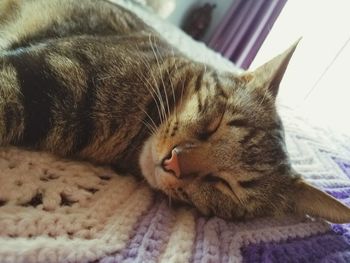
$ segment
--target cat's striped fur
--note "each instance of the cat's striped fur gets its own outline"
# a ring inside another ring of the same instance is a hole
[[[0,79],[2,87],[7,87],[1,90],[2,123],[1,140],[3,144],[8,143],[36,147],[65,155],[76,155],[104,163],[116,162],[131,146],[142,142],[147,133],[141,120],[149,122],[142,110],[147,111],[155,122],[159,122],[157,108],[153,104],[152,94],[145,86],[145,82],[151,83],[161,81],[160,74],[168,79],[168,71],[173,70],[176,61],[176,67],[186,71],[186,58],[176,58],[176,54],[166,52],[170,47],[151,29],[123,8],[116,8],[107,2],[85,1],[84,5],[77,1],[45,1],[25,1],[6,18],[1,28],[2,36],[10,36],[6,39],[2,37],[2,45]],[[30,23],[30,16],[37,14],[36,23]],[[20,2],[7,1],[10,8]],[[159,71],[157,58],[163,71]],[[164,91],[160,89],[160,95],[164,96]],[[158,54],[158,58],[154,56],[154,52]]]
[[[224,218],[243,218],[265,215],[278,215],[288,212],[307,213],[337,222],[350,221],[349,209],[327,195],[303,182],[291,166],[286,152],[282,125],[275,108],[275,100],[279,84],[295,46],[254,72],[237,75],[227,72],[220,72],[207,65],[192,61],[174,48],[155,31],[136,16],[123,8],[101,0],[1,0],[0,6],[0,145],[14,145],[49,151],[64,156],[77,157],[99,163],[113,165],[120,171],[142,174],[153,188],[160,189],[171,197],[194,205],[202,212],[208,214],[213,213]]]

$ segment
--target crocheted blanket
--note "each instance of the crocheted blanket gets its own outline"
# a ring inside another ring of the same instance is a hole
[[[49,154],[22,150],[15,148],[0,148],[0,262],[134,262],[320,262],[350,262],[350,225],[331,225],[321,220],[305,219],[289,217],[282,219],[263,218],[245,222],[228,222],[218,218],[207,218],[200,215],[193,209],[189,207],[170,205],[167,198],[150,190],[146,184],[128,175],[117,175],[107,167],[95,167],[90,164],[63,160]],[[322,188],[340,200],[350,205],[350,138],[336,134],[326,129],[314,128],[308,122],[294,116],[289,110],[283,109],[282,114],[286,129],[287,144],[295,169],[302,173],[309,182]],[[218,67],[234,70],[234,66],[219,55],[209,50],[202,44],[196,43],[180,31],[127,2],[120,0],[112,0],[119,2],[137,13],[152,25],[184,52],[198,60],[206,61]]]
[[[166,197],[152,192],[144,182],[139,182],[131,176],[122,176],[105,167],[95,167],[90,164],[64,160],[45,153],[27,151],[14,148],[2,148],[0,155],[0,262],[182,262],[350,262],[350,225],[331,225],[325,222],[308,218],[301,219],[289,217],[281,219],[264,218],[245,222],[228,222],[218,218],[205,218],[189,207],[171,207]],[[350,185],[350,138],[333,134],[327,130],[312,127],[304,121],[293,116],[287,111],[282,111],[287,133],[287,146],[296,169],[305,175],[306,179],[349,205]]]

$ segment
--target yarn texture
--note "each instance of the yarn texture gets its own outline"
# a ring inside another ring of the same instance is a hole
[[[132,175],[119,175],[105,167],[97,167],[90,164],[61,159],[46,153],[29,151],[11,147],[0,149],[0,262],[171,262],[350,262],[350,225],[332,225],[322,220],[288,217],[280,219],[262,218],[244,222],[229,222],[216,217],[208,218],[201,216],[193,208],[182,206],[171,207],[166,196],[153,192],[143,181],[137,180]],[[305,121],[296,117],[288,110],[282,108],[282,115],[286,128],[287,147],[296,170],[302,173],[309,182],[321,188],[348,205],[350,204],[350,137],[337,135],[328,130],[313,127]]]

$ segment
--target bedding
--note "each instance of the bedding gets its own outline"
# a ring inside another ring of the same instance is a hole
[[[215,217],[207,218],[200,215],[192,208],[171,203],[166,197],[149,189],[145,182],[141,182],[132,177],[117,174],[107,167],[97,167],[87,163],[64,160],[49,154],[10,147],[0,149],[0,262],[182,262],[350,262],[350,225],[332,225],[319,219],[289,217],[280,219],[264,218],[243,222],[230,222]],[[350,137],[339,134],[325,127],[312,127],[311,122],[298,116],[290,109],[280,106],[280,112],[285,124],[287,147],[296,170],[304,175],[306,180],[323,189],[346,204],[350,206]],[[158,30],[177,47],[193,58],[229,70],[240,70],[228,61],[199,43],[195,42],[175,27],[159,19],[148,11],[127,1],[114,0],[135,12]]]

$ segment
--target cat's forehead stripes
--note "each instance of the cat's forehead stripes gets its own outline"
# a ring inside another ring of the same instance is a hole
[[[227,100],[229,96],[225,90],[224,88],[220,77],[216,71],[213,71],[211,75],[214,80],[215,84],[215,88],[216,94],[214,95],[222,97]]]
[[[195,87],[194,91],[197,92],[202,88],[203,77],[205,72],[205,69],[202,69],[198,75],[195,83]]]

